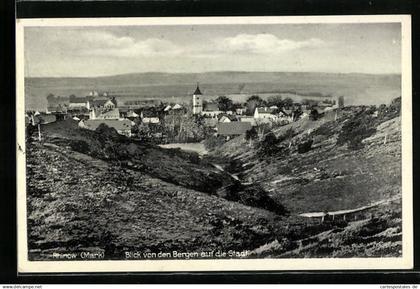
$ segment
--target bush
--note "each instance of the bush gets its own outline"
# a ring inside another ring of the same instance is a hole
[[[319,119],[320,115],[316,109],[312,109],[309,116],[310,120],[315,121]]]
[[[258,137],[258,133],[255,128],[256,127],[252,127],[250,130],[246,131],[245,135],[245,139],[248,140],[253,140],[257,138]]]
[[[277,138],[274,133],[270,131],[270,132],[266,134],[260,144],[260,148],[262,153],[265,155],[271,155],[278,151],[277,145],[280,141]]]
[[[384,121],[400,116],[401,108],[401,96],[397,98],[393,99],[390,105],[388,106],[387,106],[383,104],[379,106],[378,111],[378,119],[383,122]]]
[[[344,124],[338,136],[337,145],[343,145],[347,143],[349,149],[355,150],[363,148],[362,140],[370,136],[376,132],[376,128],[372,126],[375,124],[372,118],[366,111],[362,111],[356,115],[351,119]]]
[[[220,136],[215,136],[213,135],[203,141],[204,145],[207,150],[213,150],[223,145],[226,141],[224,137]]]
[[[298,144],[298,153],[302,154],[307,152],[310,151],[311,147],[313,143],[313,141],[312,139],[308,139],[308,140],[302,142]]]
[[[289,128],[288,130],[278,137],[278,142],[282,142],[289,139],[293,138],[297,133],[292,129],[294,128]]]

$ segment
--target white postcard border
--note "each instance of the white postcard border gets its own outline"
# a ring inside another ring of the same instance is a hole
[[[18,268],[19,273],[41,272],[45,273],[70,272],[122,272],[131,271],[144,272],[209,271],[234,271],[279,270],[324,270],[377,269],[409,269],[413,267],[413,228],[412,193],[412,108],[411,95],[412,91],[411,74],[411,15],[354,15],[352,16],[300,16],[238,17],[178,17],[128,18],[83,18],[17,19],[16,35],[16,124],[17,142],[16,146],[17,156],[17,206]],[[28,261],[27,230],[25,141],[24,100],[24,27],[55,26],[90,26],[151,25],[191,25],[248,24],[293,24],[316,23],[392,23],[401,23],[402,34],[402,63],[402,183],[402,213],[403,250],[401,258],[321,258],[299,259],[259,259],[163,260],[75,261]]]

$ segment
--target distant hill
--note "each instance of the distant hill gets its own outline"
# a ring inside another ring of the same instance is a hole
[[[90,90],[105,91],[121,97],[140,98],[159,98],[163,101],[187,102],[198,81],[205,96],[210,98],[219,95],[243,94],[245,99],[249,94],[280,93],[291,93],[307,95],[315,97],[336,96],[345,95],[347,104],[374,104],[387,103],[393,98],[401,95],[401,76],[396,74],[381,75],[352,73],[348,74],[304,72],[246,72],[224,71],[222,72],[187,73],[161,73],[157,72],[137,73],[99,77],[80,77],[75,78],[67,77],[48,78],[41,77],[25,78],[26,109],[44,110],[46,105],[46,95],[50,93],[63,96],[73,94],[80,96],[86,95]]]

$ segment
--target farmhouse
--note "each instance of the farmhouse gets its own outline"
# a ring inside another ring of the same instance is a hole
[[[90,119],[85,121],[82,120],[79,124],[80,127],[85,128],[91,130],[96,130],[96,128],[100,126],[99,125],[103,123],[109,127],[116,129],[119,134],[124,135],[128,137],[131,137],[131,133],[132,123],[130,120],[124,119],[93,119],[95,120]]]
[[[254,116],[255,119],[267,119],[273,121],[277,120],[278,118],[277,113],[277,109],[266,107],[259,107],[255,109]]]
[[[159,115],[157,111],[152,107],[150,108],[144,109],[140,114],[140,118],[141,118],[143,123],[146,124],[156,124],[160,123]]]
[[[218,122],[227,122],[238,121],[237,117],[233,115],[223,114],[218,116]]]
[[[215,103],[209,102],[211,103],[206,103],[203,110],[201,114],[204,116],[208,117],[215,118],[220,114],[224,112],[220,111],[217,103]]]
[[[73,95],[72,94],[69,98],[69,110],[78,110],[89,109],[89,101],[85,98],[87,97],[77,97]]]
[[[252,127],[251,123],[247,122],[242,122],[234,121],[236,122],[231,122],[223,123],[219,122],[217,125],[217,134],[222,136],[231,137],[242,135],[246,133],[246,131],[250,130]]]
[[[119,119],[120,117],[120,112],[118,108],[113,108],[115,109],[107,110],[104,111],[96,118],[101,119]]]

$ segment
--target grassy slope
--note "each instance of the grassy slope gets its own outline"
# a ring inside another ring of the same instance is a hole
[[[336,146],[337,133],[333,129],[338,130],[347,117],[343,117],[339,122],[329,117],[316,121],[305,119],[292,125],[294,130],[299,133],[293,139],[298,139],[308,133],[308,128],[314,140],[313,149],[304,154],[294,152],[285,156],[262,157],[255,145],[251,147],[243,138],[237,138],[227,143],[216,151],[217,155],[225,155],[238,160],[248,168],[240,175],[244,181],[261,182],[275,200],[277,200],[293,213],[301,213],[315,211],[353,209],[400,193],[401,181],[401,151],[400,118],[390,120],[377,127],[377,131],[373,136],[365,140],[366,145],[363,149],[356,151],[349,150],[346,146]],[[331,135],[323,135],[315,130],[323,124],[331,125]],[[274,131],[280,136],[289,127],[282,127]],[[387,143],[383,144],[385,130],[388,132]]]
[[[194,164],[180,152],[164,150],[146,146],[135,146],[132,150],[140,149],[143,154],[138,157],[138,163],[146,164],[154,160],[155,171],[144,169],[136,169],[136,160],[132,160],[132,167],[115,162],[111,153],[105,149],[106,145],[98,143],[106,139],[96,139],[94,132],[80,131],[71,123],[50,125],[43,128],[44,144],[27,144],[28,224],[30,257],[36,260],[50,258],[51,252],[78,250],[97,252],[104,249],[106,258],[124,259],[123,251],[189,251],[243,249],[250,249],[274,239],[274,226],[280,217],[265,210],[226,200],[206,192],[201,192],[192,188],[201,178],[204,183],[214,178],[225,178],[220,173],[212,172],[207,166]],[[88,142],[91,147],[98,147],[94,154],[90,149],[89,154],[81,153],[81,148],[76,146],[82,139]],[[123,145],[118,147],[114,140],[112,149],[121,150]],[[172,161],[168,163],[164,158],[168,158]],[[206,178],[199,174],[206,174]]]
[[[256,250],[254,256],[277,257],[315,257],[382,256],[399,256],[401,252],[401,205],[399,201],[382,205],[366,213],[367,220],[360,223],[319,225],[313,220],[298,217],[299,213],[331,211],[347,209],[353,209],[401,195],[401,118],[397,117],[379,124],[374,134],[364,140],[365,148],[355,151],[349,150],[346,145],[340,147],[336,143],[337,135],[344,123],[355,114],[350,110],[342,114],[336,122],[331,115],[317,121],[305,120],[274,130],[278,137],[291,127],[298,133],[292,140],[292,153],[263,158],[255,143],[251,145],[241,137],[235,138],[213,152],[214,155],[232,158],[243,165],[244,171],[239,174],[243,181],[260,182],[274,200],[283,204],[291,214],[287,222],[289,229],[275,241]],[[307,153],[299,154],[293,150],[296,140],[309,133],[314,140],[313,148]],[[387,134],[387,143],[383,143]],[[301,242],[307,243],[302,247]]]
[[[219,159],[221,155],[235,158],[246,165],[240,176],[244,181],[257,181],[270,192],[272,198],[283,203],[290,213],[289,217],[281,217],[265,210],[226,200],[211,194],[198,191],[195,181],[212,179],[203,176],[221,177],[208,166],[181,152],[161,150],[146,146],[111,142],[107,145],[108,138],[101,138],[90,132],[82,133],[74,127],[74,123],[68,127],[57,124],[43,127],[48,142],[58,145],[31,145],[27,146],[28,178],[29,246],[32,259],[45,259],[53,251],[70,249],[105,250],[107,258],[121,258],[124,250],[159,251],[179,250],[184,251],[215,249],[253,249],[264,246],[253,252],[258,256],[289,257],[399,256],[401,248],[401,207],[399,203],[384,206],[370,211],[372,218],[360,223],[344,223],[322,224],[315,220],[298,217],[298,212],[349,209],[400,194],[400,118],[395,118],[379,125],[375,134],[364,140],[366,147],[356,152],[335,145],[336,134],[347,117],[336,122],[328,117],[315,122],[302,121],[293,125],[298,133],[297,139],[311,128],[315,142],[312,150],[308,153],[266,158],[260,158],[256,148],[248,146],[241,137],[230,141],[215,153]],[[118,163],[114,159],[116,150],[127,153],[129,158],[134,155],[137,160],[128,165],[128,159]],[[83,140],[88,140],[89,147],[74,145]],[[327,128],[323,134],[315,129],[324,124]],[[280,128],[275,134],[282,134],[285,128]],[[387,144],[382,143],[387,132]],[[162,166],[157,163],[163,158]]]

